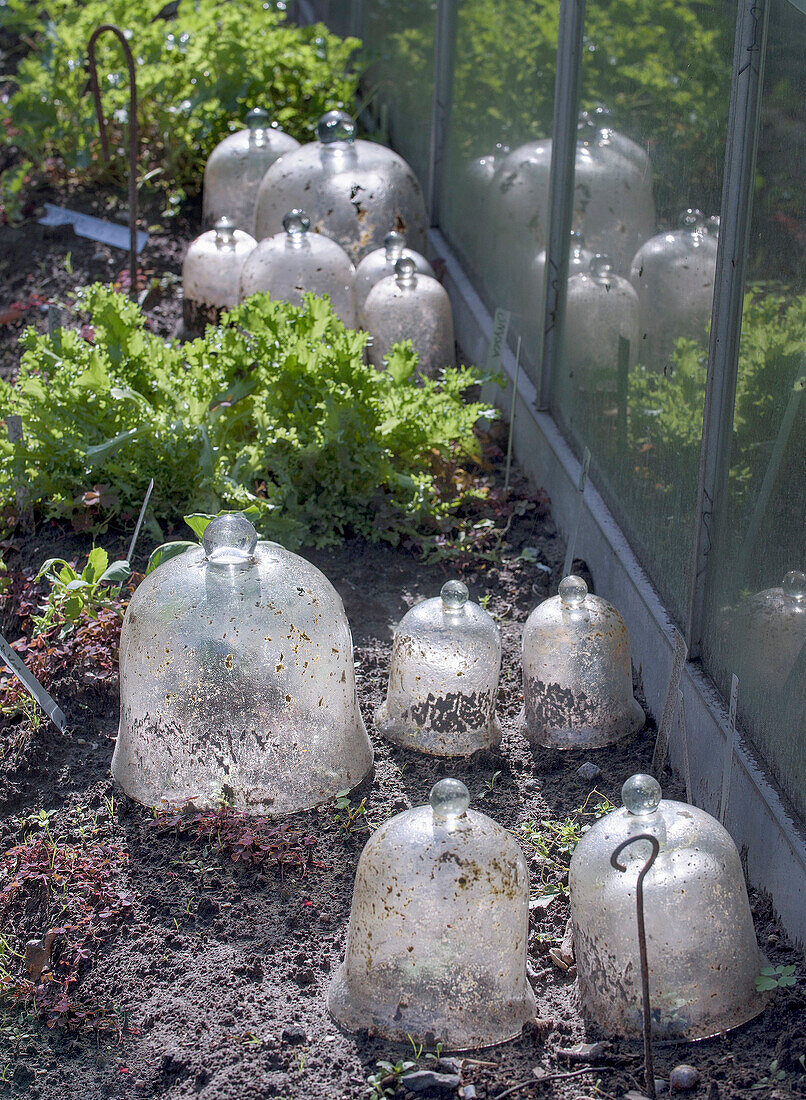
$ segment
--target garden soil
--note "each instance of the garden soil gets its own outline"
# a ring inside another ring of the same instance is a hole
[[[124,884],[132,902],[126,918],[102,941],[85,967],[75,995],[117,1019],[120,1034],[46,1026],[21,1008],[0,1005],[0,1091],[37,1100],[128,1100],[156,1098],[212,1100],[357,1100],[366,1096],[379,1060],[413,1059],[412,1048],[342,1032],[328,1016],[324,1002],[330,977],[342,957],[356,863],[369,833],[394,814],[426,801],[434,781],[451,774],[468,784],[474,805],[516,833],[531,867],[533,898],[540,898],[542,865],[519,825],[564,819],[607,798],[618,805],[620,786],[630,774],[650,767],[655,725],[618,745],[587,753],[532,750],[513,727],[522,702],[519,651],[522,624],[537,601],[556,591],[564,550],[550,518],[525,515],[513,527],[499,560],[463,566],[473,599],[487,596],[504,636],[504,663],[498,708],[505,735],[500,749],[463,761],[436,761],[386,744],[373,732],[372,714],[384,697],[394,625],[415,601],[435,595],[456,567],[426,564],[407,550],[350,543],[335,551],[302,551],[324,571],[343,598],[354,636],[359,698],[376,751],[375,775],[364,809],[350,832],[333,804],[287,819],[298,834],[316,839],[307,873],[259,870],[194,840],[154,829],[153,817],[117,789],[108,772],[118,723],[118,686],[74,670],[50,686],[69,719],[69,733],[4,719],[0,725],[0,838],[4,851],[21,841],[29,817],[52,810],[48,827],[57,838],[84,819],[104,842],[126,850]],[[568,899],[561,894],[531,912],[529,973],[538,1001],[538,1018],[517,1041],[459,1059],[463,1096],[489,1100],[526,1081],[516,1096],[569,1098],[620,1097],[642,1085],[641,1045],[617,1039],[588,1074],[539,1084],[533,1070],[561,1073],[588,1067],[565,1060],[558,1052],[578,1042],[604,1038],[581,1015],[572,971],[559,970],[548,953],[561,942],[568,918]],[[751,894],[759,940],[772,964],[800,964],[799,984],[778,992],[764,1015],[732,1034],[694,1045],[659,1045],[655,1053],[658,1078],[684,1060],[699,1069],[700,1083],[690,1095],[711,1099],[806,1094],[800,1056],[806,1054],[806,1006],[802,955],[788,944],[765,896]],[[67,304],[71,290],[94,279],[125,282],[126,254],[30,220],[22,228],[0,227],[0,373],[12,377],[18,360],[16,341],[25,323],[45,329],[48,303]],[[144,275],[140,290],[152,329],[169,337],[177,332],[181,317],[180,270],[186,244],[198,231],[198,211],[193,209],[154,233],[140,261]],[[3,550],[10,570],[39,566],[50,554],[76,558],[90,547],[88,541],[52,524]],[[75,192],[58,200],[86,212],[115,217],[115,202],[108,196]],[[18,927],[0,929],[11,938],[42,936],[32,904]],[[580,778],[577,769],[588,760],[602,770],[594,785]],[[2,626],[12,639],[21,631],[9,608]],[[666,794],[681,797],[680,780],[666,777]],[[536,550],[537,563],[518,556],[524,545]],[[640,654],[636,654],[636,687],[640,696]]]

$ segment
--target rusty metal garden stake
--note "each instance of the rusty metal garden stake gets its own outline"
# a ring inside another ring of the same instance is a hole
[[[91,86],[99,127],[104,161],[109,162],[109,150],[106,126],[98,81],[95,47],[98,38],[105,32],[112,32],[121,43],[129,74],[129,214],[130,242],[129,251],[130,295],[135,301],[137,297],[137,166],[138,143],[137,98],[135,66],[131,49],[123,31],[113,24],[103,24],[93,32],[88,45],[88,56]]]
[[[644,913],[643,882],[646,875],[654,863],[660,849],[659,843],[656,837],[647,833],[634,835],[622,842],[611,855],[610,861],[613,868],[625,873],[628,867],[617,859],[627,847],[639,841],[648,841],[653,851],[639,873],[636,885],[636,906],[642,985],[642,1004],[645,1072],[645,1089],[650,1100],[656,1100],[651,1031],[651,1010],[649,990],[649,978]]]

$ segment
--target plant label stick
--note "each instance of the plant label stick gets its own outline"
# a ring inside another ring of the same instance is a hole
[[[34,676],[4,637],[0,634],[0,653],[6,665],[20,680],[39,705],[42,710],[60,731],[64,734],[67,726],[66,717],[55,701]]]
[[[495,313],[493,324],[492,338],[490,342],[486,364],[486,371],[491,374],[500,372],[503,352],[511,316],[510,310],[498,308]]]
[[[518,335],[515,362],[515,367],[513,379],[513,391],[510,414],[510,420],[507,453],[505,479],[505,490],[509,488],[512,449],[514,429],[514,424],[517,396],[517,390],[521,344],[521,337]]]
[[[584,451],[579,479],[577,488],[578,496],[576,507],[576,513],[570,538],[568,542],[562,575],[563,579],[570,574],[573,566],[576,542],[581,521],[584,499],[584,495],[591,455],[590,449],[586,447]]]
[[[677,711],[681,742],[683,751],[683,756],[684,774],[686,790],[686,801],[689,805],[693,805],[690,766],[688,747],[687,730],[684,709],[684,700],[682,690],[678,690],[678,707]]]
[[[730,796],[731,780],[735,750],[738,690],[739,682],[735,673],[732,677],[729,710],[729,717],[727,739],[726,743],[719,813],[718,817],[720,824],[724,825]]]
[[[675,707],[678,701],[682,672],[687,656],[687,648],[685,640],[679,631],[675,631],[675,642],[671,673],[660,721],[651,764],[651,771],[654,776],[659,779],[666,764],[672,722],[675,715]]]
[[[144,519],[146,511],[154,485],[153,477],[150,481],[131,541],[126,560],[131,565],[135,547]]]

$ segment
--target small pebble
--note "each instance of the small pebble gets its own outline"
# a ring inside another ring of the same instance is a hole
[[[669,1081],[671,1091],[689,1091],[694,1088],[698,1083],[700,1075],[696,1068],[687,1064],[680,1064],[673,1069],[670,1074]]]
[[[472,1084],[468,1084],[459,1090],[462,1100],[476,1100],[477,1095],[475,1086]]]
[[[591,761],[586,761],[578,768],[576,773],[579,778],[587,782],[591,782],[596,780],[602,776],[602,770],[598,766]]]

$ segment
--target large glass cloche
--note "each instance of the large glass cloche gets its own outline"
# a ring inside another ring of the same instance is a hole
[[[371,251],[381,247],[390,227],[404,234],[411,247],[422,252],[425,246],[426,216],[421,189],[412,169],[399,155],[378,143],[355,139],[356,125],[344,111],[330,111],[321,118],[317,126],[317,140],[283,156],[266,172],[259,191],[256,220],[256,235],[259,239],[279,232],[286,210],[304,205],[310,216],[313,228],[337,241],[356,263]]]
[[[120,724],[111,772],[129,796],[152,808],[191,802],[199,808],[215,808],[223,804],[254,814],[283,815],[311,807],[361,783],[372,767],[373,753],[357,704],[351,635],[341,599],[324,575],[302,558],[271,542],[258,541],[255,529],[243,515],[226,515],[210,521],[201,544],[161,564],[138,586],[125,615],[120,641]]]
[[[182,279],[183,285],[183,319],[186,336],[202,335],[207,324],[217,324],[220,312],[238,304],[240,278],[244,262],[257,243],[250,235],[235,227],[229,219],[221,217],[213,229],[203,233],[190,244],[183,263]]]
[[[382,278],[370,291],[364,303],[363,322],[372,339],[369,349],[369,359],[380,369],[393,344],[409,339],[419,358],[418,370],[431,378],[444,368],[456,365],[452,308],[446,291],[436,279],[428,275],[417,274],[415,260],[405,257],[395,262],[395,275]]]
[[[395,632],[386,701],[377,711],[374,724],[385,737],[399,745],[437,756],[463,756],[499,744],[502,733],[494,712],[501,664],[501,633],[491,616],[477,604],[469,600],[467,587],[459,580],[450,580],[443,585],[440,596],[417,604],[404,615]]]
[[[203,192],[203,223],[210,226],[223,217],[229,217],[237,228],[253,235],[258,191],[265,172],[279,156],[299,147],[299,142],[271,122],[269,114],[261,108],[255,108],[247,114],[245,128],[227,136],[212,151],[205,166]]]
[[[661,788],[652,776],[634,775],[623,785],[623,807],[596,822],[578,844],[570,864],[569,889],[579,992],[583,1008],[606,1034],[638,1037],[642,1031],[642,987],[636,911],[637,876],[652,855],[651,841],[636,839],[617,856],[624,872],[610,863],[619,845],[633,837],[653,836],[660,849],[643,882],[652,1030],[655,1038],[693,1040],[715,1035],[749,1020],[762,1010],[766,1000],[756,991],[756,979],[765,963],[758,948],[740,860],[731,836],[714,818],[692,805],[661,798]]]
[[[652,237],[637,251],[631,266],[630,279],[638,294],[640,307],[641,360],[645,366],[659,371],[666,369],[679,339],[686,338],[704,343],[712,310],[718,238],[706,229],[704,215],[698,210],[689,209],[681,216],[679,229]]]
[[[632,693],[632,673],[628,633],[623,619],[615,607],[600,597],[589,593],[586,582],[578,576],[570,575],[561,580],[558,595],[545,600],[531,613],[524,627],[522,642],[524,708],[518,721],[527,739],[537,744],[560,749],[591,748],[611,743],[642,728],[646,717]]]
[[[366,1030],[385,1039],[460,1050],[489,1046],[514,1038],[535,1014],[535,997],[525,975],[529,926],[529,877],[525,860],[511,834],[488,817],[469,809],[468,789],[456,779],[443,779],[431,790],[430,803],[393,817],[372,834],[358,861],[344,961],[331,982],[327,1003],[331,1013],[347,1030]]]
[[[429,262],[419,253],[407,247],[405,236],[401,233],[391,230],[384,239],[383,247],[375,250],[366,255],[357,266],[355,279],[356,312],[359,323],[363,325],[363,308],[368,294],[381,279],[395,274],[395,264],[402,257],[414,261],[416,272],[434,277],[434,272]]]
[[[349,257],[339,244],[324,235],[310,232],[310,219],[305,211],[293,209],[283,217],[283,231],[260,241],[243,266],[240,283],[240,300],[260,291],[269,293],[274,299],[300,305],[305,292],[329,296],[335,313],[349,327],[356,327],[354,288],[355,269]]]

